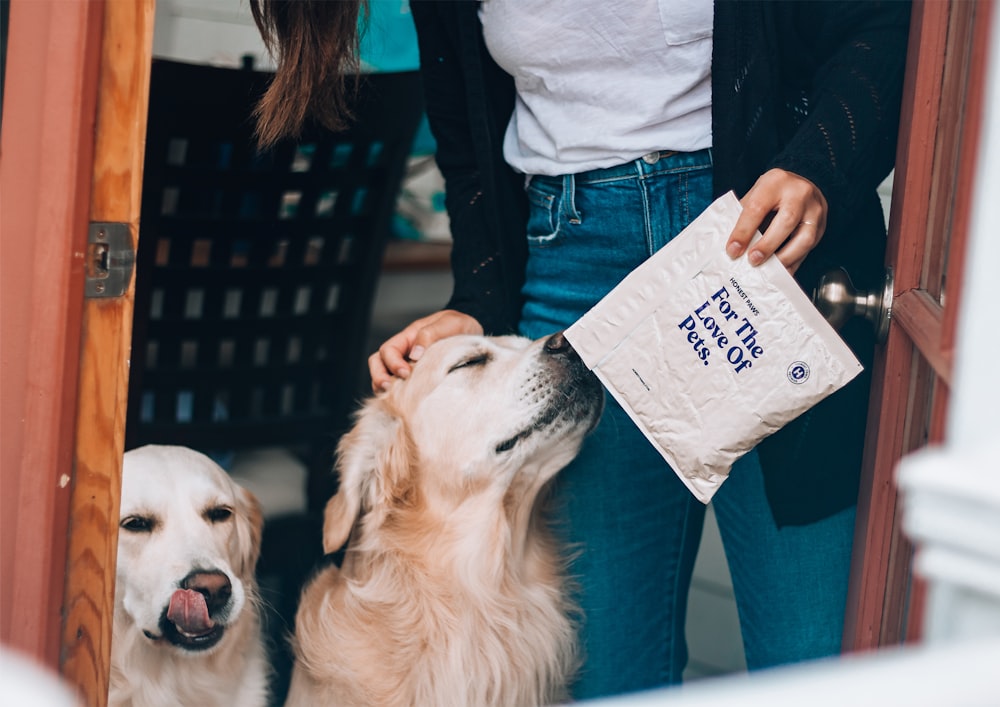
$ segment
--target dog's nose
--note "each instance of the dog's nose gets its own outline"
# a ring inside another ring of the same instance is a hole
[[[557,332],[549,337],[544,346],[547,353],[555,354],[567,352],[570,348],[570,344],[563,334],[563,332]]]
[[[568,354],[573,352],[572,347],[561,331],[550,336],[544,345],[545,351],[550,354]]]
[[[210,571],[199,571],[193,572],[183,579],[181,583],[181,588],[196,591],[204,595],[210,614],[221,608],[229,601],[232,594],[232,587],[229,577],[223,572],[216,570]]]

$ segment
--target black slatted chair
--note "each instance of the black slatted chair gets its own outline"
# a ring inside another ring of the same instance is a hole
[[[310,469],[310,506],[317,509],[328,497],[331,451],[360,394],[367,389],[364,366],[372,301],[400,185],[422,107],[417,73],[376,74],[361,76],[353,127],[340,133],[318,130],[261,155],[254,145],[251,111],[271,74],[157,60],[153,62],[144,175],[126,438],[127,449],[147,443],[182,444],[206,451],[282,445],[301,451]]]
[[[337,438],[347,427],[358,398],[370,389],[365,364],[372,302],[399,190],[422,109],[418,72],[360,75],[351,128],[339,133],[310,128],[301,139],[260,154],[254,144],[252,110],[272,74],[155,60],[152,69],[143,187],[125,449],[149,443],[185,445],[211,454],[269,446],[284,446],[299,455],[309,470],[307,498],[313,524],[297,525],[298,532],[266,530],[262,570],[288,574],[278,601],[297,600],[297,583],[320,553],[317,513],[335,489],[332,465]]]

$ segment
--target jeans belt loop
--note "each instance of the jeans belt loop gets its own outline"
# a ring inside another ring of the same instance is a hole
[[[563,195],[566,213],[571,224],[578,224],[581,222],[580,217],[576,210],[575,201],[575,174],[568,174],[563,176]]]

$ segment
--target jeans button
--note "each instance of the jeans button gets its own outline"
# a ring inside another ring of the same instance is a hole
[[[654,152],[648,153],[642,156],[642,160],[648,164],[652,165],[657,163],[660,158],[660,154],[658,150]]]

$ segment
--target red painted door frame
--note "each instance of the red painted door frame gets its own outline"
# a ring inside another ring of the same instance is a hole
[[[994,1],[926,0],[914,3],[907,72],[889,228],[887,263],[895,272],[893,315],[889,338],[876,357],[863,472],[856,527],[852,575],[844,637],[844,650],[865,650],[919,639],[925,587],[911,577],[912,547],[901,531],[897,510],[896,465],[903,455],[944,438],[964,265],[970,203],[984,103],[983,91]]]
[[[54,667],[58,665],[76,408],[76,396],[82,317],[84,254],[89,208],[103,3],[86,0],[43,1],[14,0],[11,4],[0,152],[0,188],[4,197],[0,217],[2,312],[0,331],[2,346],[2,459],[0,609],[0,641]]]

